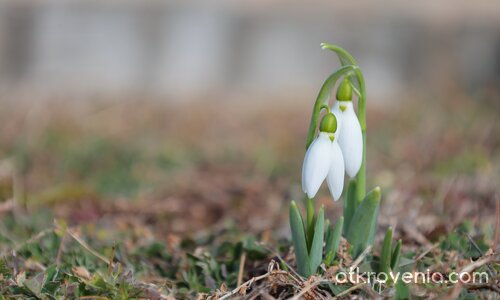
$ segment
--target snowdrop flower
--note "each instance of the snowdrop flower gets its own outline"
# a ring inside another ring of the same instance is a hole
[[[342,193],[344,181],[344,161],[341,149],[338,144],[336,135],[337,125],[336,117],[332,113],[328,113],[323,118],[320,125],[320,132],[318,136],[312,143],[306,152],[303,165],[302,174],[302,184],[303,190],[310,199],[314,197],[318,191],[323,181],[326,179],[331,195],[334,200],[338,200]]]
[[[338,143],[342,151],[344,159],[346,172],[351,178],[356,176],[362,164],[363,148],[363,141],[360,123],[354,111],[352,100],[352,88],[348,79],[344,79],[337,91],[337,100],[334,105],[332,110],[338,120],[339,124]]]

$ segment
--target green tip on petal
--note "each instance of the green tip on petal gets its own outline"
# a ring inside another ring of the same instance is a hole
[[[352,99],[352,87],[348,78],[345,78],[339,86],[337,90],[336,98],[340,101],[351,101]]]
[[[334,114],[333,113],[329,113],[325,115],[321,121],[320,126],[320,132],[324,132],[333,133],[337,130],[337,120]]]

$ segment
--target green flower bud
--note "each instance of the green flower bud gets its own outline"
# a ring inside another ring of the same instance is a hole
[[[320,125],[320,132],[324,132],[333,133],[337,130],[337,120],[334,114],[332,113],[327,113],[322,119]]]
[[[352,99],[352,87],[348,78],[345,78],[339,86],[337,90],[336,98],[340,101],[351,101]]]

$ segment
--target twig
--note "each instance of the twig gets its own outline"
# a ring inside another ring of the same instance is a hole
[[[428,246],[432,246],[432,244],[423,234],[418,231],[413,227],[408,225],[403,225],[402,228],[409,236],[422,245]]]
[[[259,245],[266,249],[271,253],[275,253],[274,256],[278,258],[292,273],[303,282],[305,280],[298,272],[294,270],[294,268],[289,265],[279,254],[278,251],[276,251],[272,249],[266,245],[261,243],[259,243]]]
[[[358,257],[352,264],[350,268],[354,269],[363,261],[367,254],[371,251],[372,247],[370,244]]]
[[[64,245],[67,239],[67,234],[66,230],[65,230],[61,239],[61,241],[57,252],[56,259],[56,266],[58,266],[59,267],[61,262],[63,251],[64,253]]]
[[[68,228],[67,231],[68,234],[76,241],[86,250],[99,259],[108,265],[111,263],[108,259],[100,254],[96,251],[91,248],[88,244],[76,235],[73,231]]]
[[[482,266],[492,261],[494,257],[495,256],[487,256],[472,263],[464,267],[460,272],[461,273],[469,273]]]
[[[246,252],[243,252],[240,258],[239,270],[238,275],[237,282],[237,286],[240,286],[242,282],[243,278],[244,267],[246,258]]]
[[[467,232],[466,235],[467,237],[471,243],[481,256],[484,256],[484,254],[481,250],[477,244]],[[486,265],[489,272],[492,277],[495,278],[496,276],[496,272],[491,268],[490,264],[487,263]]]
[[[500,294],[500,289],[497,285],[481,284],[475,284],[467,283],[469,284],[465,284],[464,286],[469,289],[477,289],[486,288],[491,289],[495,291]]]
[[[313,288],[320,284],[322,281],[320,280],[318,280],[308,285],[300,291],[301,292],[297,294],[291,299],[293,300],[297,300],[299,299]]]
[[[229,298],[229,297],[234,295],[239,292],[242,288],[248,289],[253,283],[264,279],[268,277],[272,274],[287,274],[287,272],[285,271],[281,271],[277,270],[279,271],[271,271],[259,276],[255,277],[252,278],[236,288],[217,299],[222,300]]]
[[[358,284],[353,286],[345,290],[338,294],[334,297],[331,299],[338,299],[338,298],[348,294],[362,287],[365,283],[360,283]]]
[[[430,252],[439,246],[438,242],[437,244],[435,244],[430,247],[422,253],[417,257],[415,258],[415,262],[417,262],[423,258]]]
[[[462,270],[458,273],[469,273],[480,267],[485,264],[490,263],[488,262],[492,261],[494,256],[487,256],[472,263],[468,265],[461,269]],[[463,285],[461,281],[458,281],[452,291],[445,299],[457,299],[460,292],[461,288]]]

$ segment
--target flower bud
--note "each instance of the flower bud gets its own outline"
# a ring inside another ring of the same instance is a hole
[[[351,101],[352,99],[352,87],[348,78],[345,78],[339,86],[337,90],[336,98],[340,101]]]
[[[332,113],[327,113],[322,119],[320,125],[320,132],[322,132],[335,133],[337,129],[337,120],[334,114]]]

